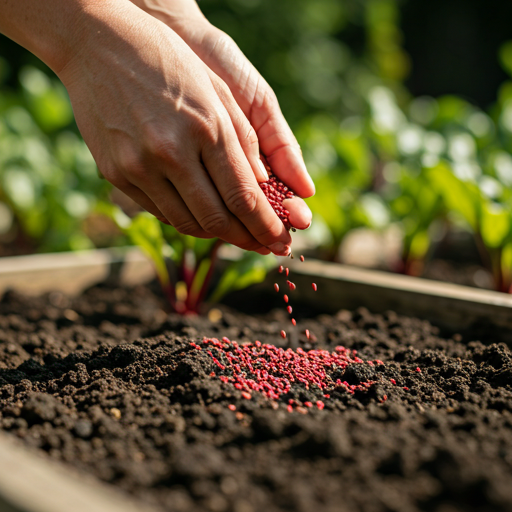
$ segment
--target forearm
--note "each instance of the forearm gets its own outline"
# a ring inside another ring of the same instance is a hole
[[[58,74],[65,68],[68,63],[82,47],[83,39],[95,29],[98,34],[101,30],[100,24],[95,28],[94,21],[102,17],[100,13],[105,14],[105,10],[117,11],[127,0],[1,0],[0,5],[0,32],[24,47],[39,58]]]

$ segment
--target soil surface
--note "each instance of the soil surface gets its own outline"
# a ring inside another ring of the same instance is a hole
[[[0,302],[0,427],[35,449],[90,473],[166,511],[261,512],[500,511],[512,511],[512,352],[491,339],[443,338],[437,328],[422,320],[398,316],[392,312],[377,316],[364,309],[298,321],[293,330],[284,308],[257,318],[220,308],[207,318],[167,315],[159,298],[146,287],[130,290],[95,287],[73,301],[58,293],[30,299],[9,291]],[[296,382],[275,400],[259,392],[236,389],[227,358],[213,347],[209,354],[202,337],[235,340],[247,350],[262,351],[261,347],[243,344],[258,341],[291,350],[302,362],[310,350],[335,352],[338,345],[357,351],[347,365],[325,367],[326,390]],[[306,340],[305,328],[317,339]],[[288,339],[280,338],[281,329],[288,331]]]

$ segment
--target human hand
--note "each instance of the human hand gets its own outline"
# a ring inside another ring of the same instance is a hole
[[[281,111],[274,92],[229,36],[209,23],[202,14],[195,0],[131,0],[134,4],[165,23],[180,35],[183,39],[208,67],[226,83],[237,103],[256,132],[260,147],[275,175],[291,188],[299,197],[285,200],[284,206],[289,210],[294,226],[300,229],[307,228],[311,222],[311,211],[300,197],[309,197],[315,193],[315,187],[306,169],[299,146]]]
[[[258,185],[256,177],[262,174],[257,137],[226,86],[171,29],[131,4],[112,0],[94,3],[88,10],[89,20],[81,25],[80,49],[63,69],[58,73],[69,93],[78,126],[102,173],[107,179],[150,212],[173,225],[179,232],[198,237],[218,237],[241,248],[267,254],[271,251],[280,255],[289,254],[291,237],[272,209]],[[296,191],[301,194],[303,186],[299,185]]]

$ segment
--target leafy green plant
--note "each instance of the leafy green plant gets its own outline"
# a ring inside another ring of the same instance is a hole
[[[264,256],[251,252],[244,252],[240,258],[230,262],[223,272],[215,286],[211,286],[219,249],[224,242],[217,239],[200,239],[178,233],[174,228],[161,223],[153,216],[147,212],[140,213],[131,219],[118,208],[109,204],[103,204],[99,210],[111,216],[132,242],[136,245],[152,260],[163,291],[172,309],[181,314],[192,314],[199,313],[204,301],[217,302],[228,292],[244,288],[264,280],[268,270],[276,266],[276,259],[272,256]]]

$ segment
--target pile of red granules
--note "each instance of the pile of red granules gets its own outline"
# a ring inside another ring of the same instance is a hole
[[[209,354],[216,366],[216,370],[211,375],[226,383],[232,383],[234,387],[242,391],[242,396],[247,399],[252,399],[251,391],[260,392],[269,399],[276,401],[291,391],[292,387],[313,391],[320,398],[330,398],[330,393],[337,388],[352,394],[357,390],[366,391],[375,381],[369,381],[354,385],[333,376],[343,370],[350,364],[383,364],[382,361],[364,361],[357,356],[357,352],[338,345],[333,352],[322,350],[285,349],[268,344],[263,344],[259,341],[242,345],[225,337],[220,340],[213,338],[204,338],[200,344],[190,343],[196,350],[204,350]],[[292,411],[294,405],[303,405],[292,399],[288,403],[288,411]],[[316,405],[320,410],[325,406],[322,400],[317,400]],[[306,401],[302,404],[307,407],[312,407],[314,403]]]

